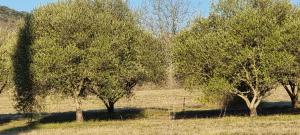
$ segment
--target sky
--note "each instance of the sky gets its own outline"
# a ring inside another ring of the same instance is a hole
[[[19,11],[24,11],[29,12],[35,8],[48,3],[58,1],[56,0],[0,0],[0,5],[3,5],[16,10]],[[209,11],[210,0],[193,0],[193,5],[195,8],[199,8],[201,9],[200,11],[202,15],[206,15],[210,12]],[[142,0],[130,0],[129,3],[130,3],[130,7],[135,7],[141,4]]]
[[[56,0],[0,0],[0,4],[19,11],[24,11],[29,12],[35,8],[48,3],[58,1]],[[210,1],[212,0],[191,0],[193,1],[192,6],[193,4],[194,8],[197,8],[197,11],[200,11],[200,14],[204,16],[207,16],[209,13],[210,5]],[[131,7],[136,7],[141,4],[142,0],[129,0],[130,6]],[[291,0],[294,4],[300,3],[300,0]]]

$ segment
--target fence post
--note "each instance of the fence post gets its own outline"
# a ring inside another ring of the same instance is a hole
[[[183,108],[182,110],[184,113],[185,109],[185,104],[186,98],[184,96],[183,101]]]

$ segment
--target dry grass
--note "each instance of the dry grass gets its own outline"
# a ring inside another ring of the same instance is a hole
[[[126,108],[155,109],[172,109],[181,110],[183,106],[184,99],[185,97],[185,103],[187,108],[194,108],[198,106],[199,106],[199,104],[196,100],[196,96],[191,94],[188,92],[182,89],[176,89],[174,90],[143,90],[135,91],[135,92],[132,97],[128,98],[124,98],[120,100],[120,101],[116,103],[116,108]],[[75,107],[74,107],[72,99],[68,99],[55,97],[48,97],[46,100],[45,105],[46,103],[44,110],[46,112],[62,112],[73,111]],[[105,109],[105,107],[103,103],[98,98],[94,97],[89,97],[85,100],[83,100],[83,110],[87,111],[90,110],[94,110]]]
[[[120,108],[118,115],[123,116],[114,120],[108,120],[100,118],[96,120],[92,118],[83,123],[79,123],[66,121],[61,121],[61,123],[57,123],[45,120],[38,123],[27,123],[26,120],[13,120],[0,125],[0,134],[14,134],[37,135],[41,134],[45,135],[60,134],[74,134],[78,135],[89,134],[114,134],[118,135],[125,134],[135,135],[142,134],[147,134],[151,135],[160,134],[173,135],[180,134],[201,134],[205,135],[212,134],[212,135],[219,134],[223,135],[232,134],[260,134],[264,135],[275,134],[300,134],[300,115],[284,114],[267,115],[254,118],[250,118],[243,116],[231,116],[220,118],[216,116],[212,116],[211,118],[199,118],[171,120],[170,117],[170,112],[179,112],[183,110],[183,105],[184,97],[186,101],[185,111],[200,111],[211,109],[211,107],[200,105],[196,101],[194,96],[185,91],[180,89],[174,90],[154,90],[136,91],[133,97],[129,99],[122,99],[115,107]],[[51,113],[52,112],[66,112],[74,110],[71,99],[64,99],[57,100],[52,97],[47,99],[47,105],[45,108],[45,112]],[[87,114],[92,114],[93,111],[87,111],[90,110],[95,110],[104,109],[103,105],[96,97],[89,97],[83,104]],[[10,96],[1,96],[0,101],[1,103],[0,114],[16,113],[11,106],[12,102]],[[271,96],[266,99],[266,101],[285,102],[289,100],[288,96],[286,94],[282,89],[278,89]],[[52,117],[56,119],[62,119],[70,115],[66,113]],[[133,110],[125,108],[134,108],[139,111],[127,112],[121,112],[125,110]],[[102,112],[97,112],[97,115],[106,115]],[[126,114],[132,116],[127,118]]]
[[[25,130],[19,134],[34,135],[43,134],[47,135],[58,134],[79,134],[77,135],[86,134],[114,134],[118,135],[125,134],[135,135],[142,134],[148,134],[152,135],[159,134],[201,134],[205,135],[210,134],[214,135],[217,134],[263,134],[267,135],[274,134],[300,134],[300,125],[299,116],[281,116],[277,115],[275,116],[271,116],[254,118],[236,117],[217,118],[209,119],[198,119],[176,120],[142,119],[137,120],[117,121],[93,121],[87,122],[80,124],[74,122],[70,123],[58,124],[44,124],[38,125],[29,131],[25,128],[17,128],[9,133],[16,133]],[[14,127],[17,125],[21,127],[27,125],[22,121],[17,121],[4,126],[7,127]]]

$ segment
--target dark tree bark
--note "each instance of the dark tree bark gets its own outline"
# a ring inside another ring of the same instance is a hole
[[[7,81],[4,82],[4,83],[0,85],[0,95],[2,92],[5,88],[7,84]]]
[[[109,101],[105,102],[107,101],[103,101],[107,109],[107,111],[109,118],[113,118],[114,116],[115,110],[114,106],[115,102]]]
[[[297,107],[298,109],[298,88],[294,82],[293,84],[290,80],[289,85],[283,84],[281,84],[285,87],[284,88],[288,94],[291,100],[291,104],[292,108],[296,109]]]
[[[107,111],[110,115],[114,114],[115,111],[114,104],[113,102],[109,102],[107,109]]]
[[[297,109],[298,107],[298,95],[295,95],[289,98],[291,98],[291,104],[293,109]]]

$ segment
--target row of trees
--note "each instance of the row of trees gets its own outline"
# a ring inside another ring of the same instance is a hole
[[[192,27],[185,30],[177,36],[174,48],[174,55],[177,74],[180,79],[191,89],[195,88],[203,90],[204,98],[212,102],[217,102],[229,96],[234,95],[243,99],[250,111],[250,116],[257,116],[256,110],[260,103],[270,92],[278,87],[278,85],[283,85],[291,98],[293,107],[296,108],[298,97],[299,69],[300,31],[300,12],[299,8],[292,5],[290,1],[286,0],[220,0],[218,4],[214,5],[209,17],[196,20]]]
[[[191,26],[179,31],[187,21],[187,16],[192,16],[195,12],[188,8],[188,1],[174,0],[151,0],[147,7],[153,14],[146,12],[138,14],[129,9],[126,3],[122,0],[66,0],[43,6],[36,9],[25,18],[21,25],[18,38],[10,38],[10,35],[16,35],[16,32],[8,31],[2,33],[6,38],[0,39],[0,49],[1,53],[0,66],[0,93],[5,86],[15,89],[17,103],[16,108],[21,112],[35,112],[42,103],[36,99],[53,94],[58,94],[73,98],[76,109],[76,119],[80,121],[84,120],[81,108],[81,103],[84,98],[90,95],[95,95],[104,103],[109,113],[114,113],[114,105],[120,98],[130,95],[135,86],[144,82],[152,82],[158,84],[165,80],[167,75],[171,81],[173,74],[173,68],[178,81],[188,89],[198,89],[204,94],[203,98],[210,102],[222,102],[229,97],[237,96],[243,99],[250,111],[251,116],[257,116],[256,109],[269,92],[282,84],[291,98],[293,107],[296,107],[298,99],[298,80],[300,73],[299,67],[300,19],[300,10],[287,0],[220,0],[212,6],[212,11],[208,17],[195,19]]]
[[[9,47],[10,54],[6,53],[7,49],[1,49],[2,53],[0,62],[1,66],[1,92],[5,87],[15,89],[16,109],[21,112],[30,113],[40,110],[41,101],[36,100],[51,94],[60,94],[74,99],[74,106],[76,106],[76,116],[78,121],[82,121],[83,117],[81,107],[81,102],[86,96],[95,95],[105,104],[109,113],[114,113],[114,105],[119,99],[132,93],[133,87],[144,82],[152,82],[156,84],[161,83],[165,78],[166,74],[172,79],[173,73],[167,73],[166,68],[171,66],[170,49],[171,39],[179,30],[183,23],[187,23],[186,18],[191,10],[179,0],[172,0],[168,1],[158,0],[147,1],[146,8],[152,11],[144,12],[140,9],[136,12],[131,11],[124,0],[66,0],[43,6],[36,9],[21,20],[15,28],[19,28],[20,30],[9,31],[5,29],[2,33],[3,40],[1,47]],[[3,42],[9,42],[11,38],[15,42],[8,45]],[[159,34],[157,34],[156,28],[159,28]],[[10,37],[6,35],[14,35]]]
[[[9,47],[6,43],[11,37],[1,39],[1,56],[0,69],[1,73],[0,86],[1,90],[10,83],[10,88],[14,87],[17,101],[16,107],[20,112],[31,113],[37,111],[42,103],[38,98],[42,98],[51,94],[58,94],[73,98],[76,109],[76,120],[81,121],[84,119],[81,107],[81,103],[84,98],[90,95],[96,95],[105,105],[109,113],[114,113],[114,105],[120,98],[130,95],[135,86],[144,82],[152,82],[158,84],[165,78],[167,64],[166,59],[166,50],[161,41],[149,32],[145,31],[139,26],[137,18],[122,0],[66,0],[43,6],[36,9],[31,13],[27,15],[21,25],[18,38],[12,37],[17,43],[10,43],[11,49],[3,49],[2,47]],[[11,31],[5,31],[4,35],[10,35]],[[7,54],[7,50],[12,50],[11,54]]]

